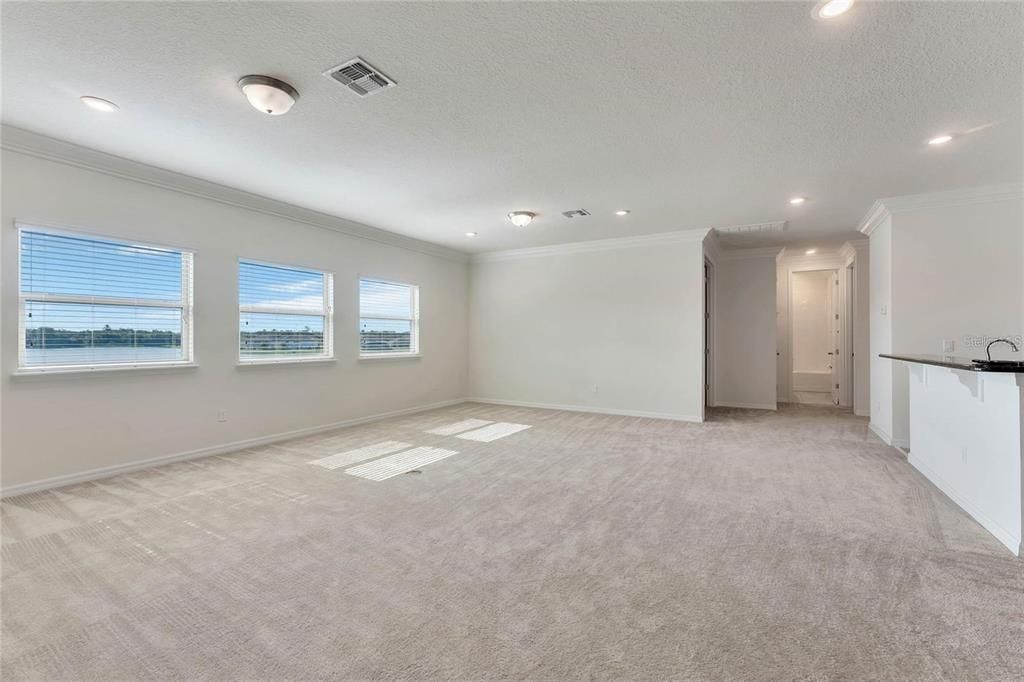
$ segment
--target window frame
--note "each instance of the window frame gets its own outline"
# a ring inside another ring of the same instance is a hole
[[[357,299],[357,316],[356,314],[358,356],[360,360],[411,358],[421,357],[420,330],[420,287],[415,284],[368,275],[359,275],[357,279],[356,295]],[[407,287],[410,291],[412,317],[376,316],[362,316],[362,297],[361,286],[364,281]],[[371,352],[363,352],[361,340],[361,323],[362,319],[401,321],[411,323],[410,333],[411,337],[410,351]]]
[[[241,367],[305,363],[335,362],[334,343],[334,276],[332,272],[311,267],[244,257],[239,256],[236,261],[236,274],[235,281],[237,314],[236,319],[237,330],[236,341],[236,351],[237,365]],[[241,315],[246,312],[274,314],[315,316],[324,318],[324,353],[313,356],[272,356],[264,358],[246,358],[242,356],[242,332]],[[323,309],[299,309],[274,306],[252,305],[242,305],[241,300],[241,263],[247,263],[260,266],[319,274],[323,279]]]
[[[135,370],[182,368],[196,367],[194,339],[194,296],[195,250],[188,248],[113,236],[89,229],[55,226],[16,220],[17,242],[18,356],[15,375],[67,374]],[[111,305],[159,308],[180,310],[182,323],[181,338],[182,358],[178,360],[131,362],[108,362],[69,364],[26,365],[26,326],[25,309],[28,302]],[[137,299],[118,297],[53,294],[26,294],[22,288],[23,237],[26,232],[100,241],[127,247],[134,247],[178,253],[182,256],[181,273],[181,302],[157,301],[139,303]]]

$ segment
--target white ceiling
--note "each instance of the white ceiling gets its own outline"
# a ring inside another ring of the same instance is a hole
[[[486,251],[713,226],[789,220],[787,232],[725,243],[746,246],[837,241],[849,236],[875,198],[1017,180],[1022,178],[1022,76],[1024,3],[869,3],[861,1],[836,21],[813,20],[810,3],[298,3],[4,2],[2,36],[4,123],[462,250]],[[294,110],[283,118],[261,115],[247,104],[235,81],[250,72],[287,79],[302,95]],[[399,82],[398,87],[363,100],[329,81],[320,72],[359,54]],[[115,115],[92,112],[77,100],[84,93],[111,99],[122,107]],[[527,229],[514,228],[503,215],[518,208],[541,214]],[[924,140],[945,130],[963,134],[944,148],[926,147]],[[590,218],[567,220],[559,212],[580,207],[592,212]],[[801,208],[787,204],[794,194],[810,197]],[[610,215],[620,206],[633,211],[626,219]]]

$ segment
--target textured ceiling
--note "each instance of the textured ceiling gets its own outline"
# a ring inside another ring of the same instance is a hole
[[[836,241],[849,235],[875,198],[1022,179],[1022,3],[866,3],[830,23],[811,18],[812,3],[312,3],[4,2],[2,35],[3,119],[5,123],[404,234],[470,251],[516,248],[700,227],[789,220],[787,232],[724,242],[751,246]],[[302,96],[290,115],[262,116],[248,105],[234,83],[250,72],[279,76],[294,85]],[[398,81],[399,87],[362,100],[321,76],[322,71],[359,54]],[[121,111],[107,116],[84,108],[77,98],[84,93],[115,100]],[[541,214],[526,230],[512,227],[503,215],[519,208]],[[928,148],[924,140],[945,130],[964,134],[943,148]],[[586,207],[593,216],[567,221],[560,211]],[[810,197],[803,207],[788,205],[793,194]],[[625,219],[610,214],[619,207],[633,210]]]

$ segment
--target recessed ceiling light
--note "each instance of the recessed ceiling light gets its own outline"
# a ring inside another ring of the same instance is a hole
[[[239,86],[252,106],[259,111],[271,115],[283,115],[290,110],[299,97],[298,93],[290,84],[272,77],[260,75],[247,75],[238,81]]]
[[[805,251],[806,256],[807,255],[813,255],[818,252],[817,251],[816,249],[809,249]]]
[[[848,11],[854,5],[854,0],[829,0],[821,4],[817,9],[817,14],[820,18],[829,19],[836,17]]]
[[[478,233],[476,232],[466,232],[465,235],[467,237],[476,237]]]
[[[942,145],[947,143],[953,139],[952,135],[947,134],[943,134],[935,137],[929,140],[927,144],[933,146]]]
[[[528,211],[513,211],[508,214],[508,218],[516,227],[526,227],[536,216],[536,214]]]
[[[631,210],[621,209],[616,211],[615,210],[615,215],[620,216],[625,216],[629,214]]]
[[[85,105],[92,109],[106,113],[110,113],[118,110],[118,105],[110,101],[100,98],[92,96],[81,96],[80,99]]]
[[[805,203],[807,197],[794,197],[789,200],[789,203],[793,205],[799,205]]]

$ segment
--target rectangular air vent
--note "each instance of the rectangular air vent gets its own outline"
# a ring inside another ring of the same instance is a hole
[[[379,70],[360,57],[356,58],[325,71],[323,75],[346,87],[361,97],[365,97],[395,86],[396,82]]]
[[[563,212],[562,215],[567,218],[571,219],[577,217],[582,217],[592,215],[585,209],[577,209]]]
[[[780,232],[786,230],[787,226],[787,221],[779,221],[775,222],[770,222],[720,227],[715,228],[717,232],[724,234],[745,234],[771,232]]]

